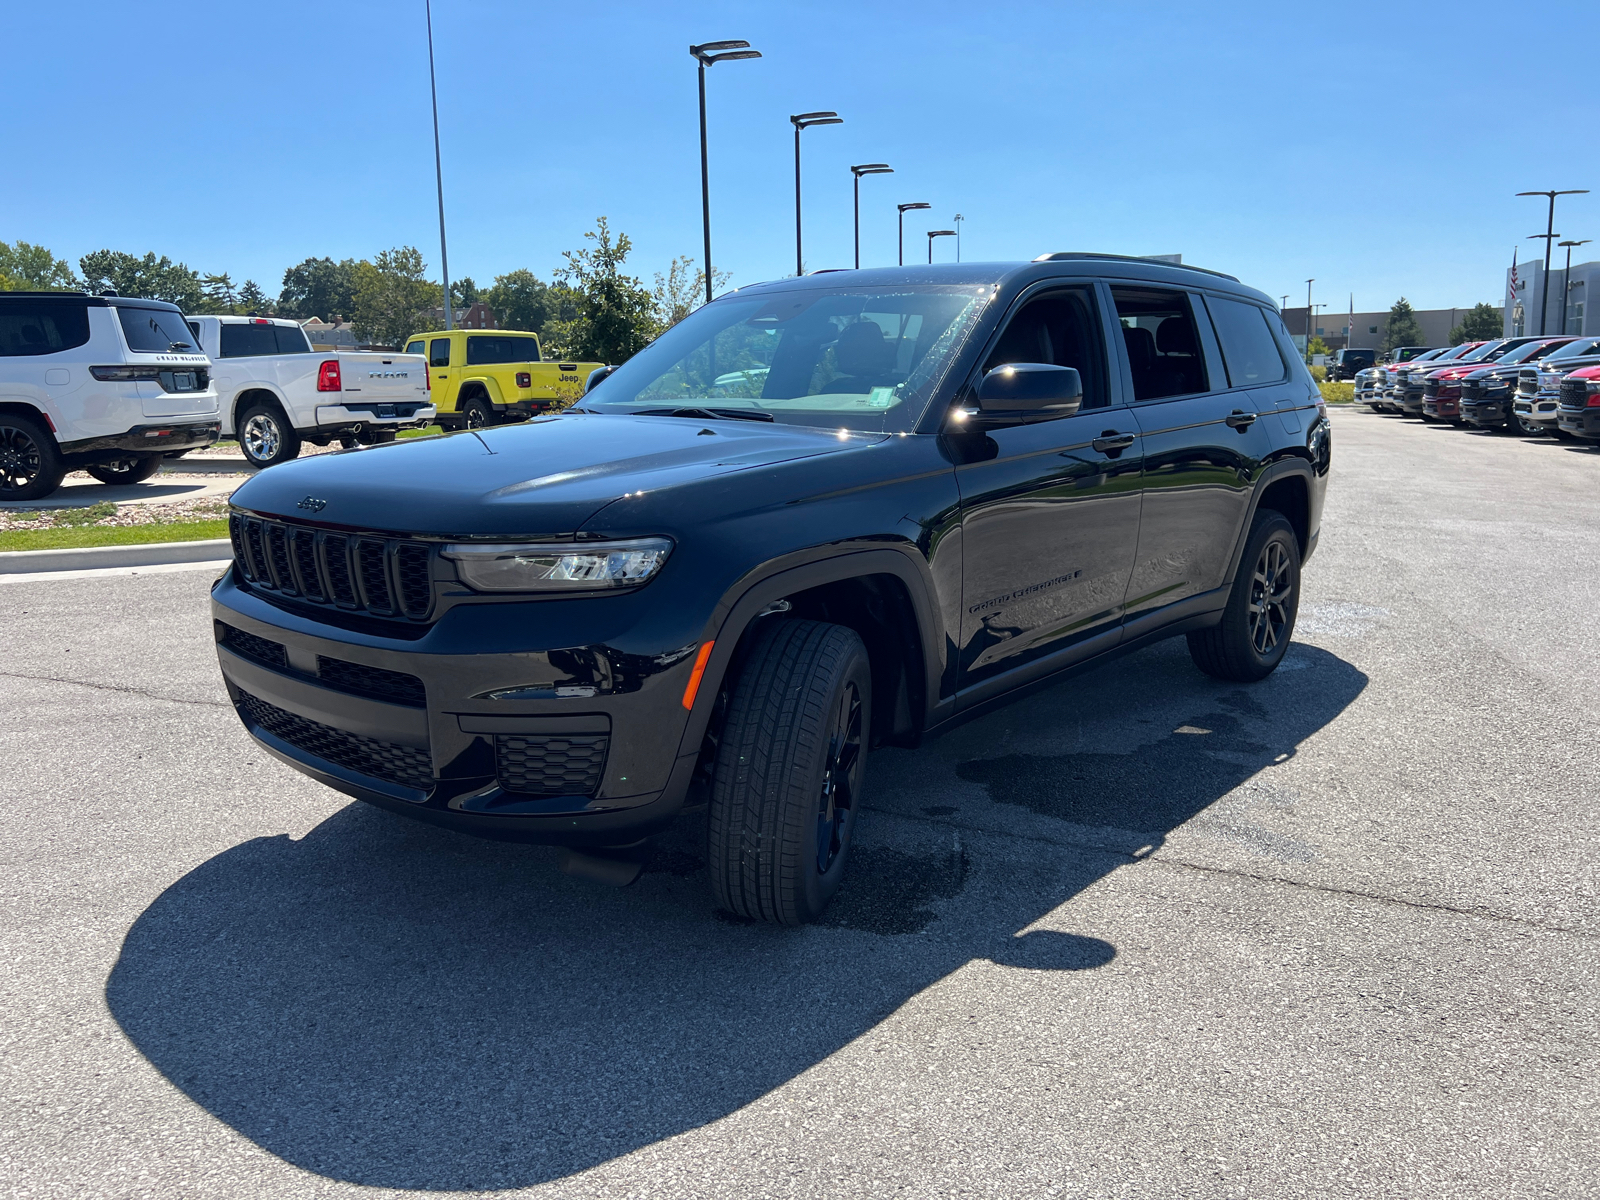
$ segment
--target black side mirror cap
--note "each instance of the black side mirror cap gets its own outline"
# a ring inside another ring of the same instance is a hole
[[[605,365],[589,373],[586,380],[584,391],[585,396],[592,391],[596,386],[615,371],[618,365]]]
[[[978,385],[977,396],[979,412],[986,417],[1008,417],[1026,422],[1076,415],[1082,405],[1083,391],[1080,373],[1074,368],[1038,363],[1016,363],[1001,365],[986,373]]]

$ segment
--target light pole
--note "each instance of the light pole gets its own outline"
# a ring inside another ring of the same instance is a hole
[[[794,127],[795,145],[795,207],[796,229],[796,277],[804,274],[803,261],[801,220],[801,148],[800,134],[803,129],[816,125],[828,125],[844,123],[835,111],[821,111],[795,115],[789,118]]]
[[[698,64],[700,136],[704,244],[704,264],[706,303],[712,302],[713,294],[713,279],[709,198],[709,183],[705,81],[707,68],[717,62],[761,58],[760,51],[748,49],[749,42],[741,40],[725,40],[689,46],[689,52]]]
[[[856,164],[850,167],[853,177],[854,203],[854,220],[855,268],[860,269],[859,204],[859,182],[862,175],[893,173],[893,168],[883,163]]]
[[[1588,243],[1593,239],[1583,239],[1581,240],[1566,240],[1557,244],[1561,247],[1565,247],[1567,251],[1564,275],[1564,284],[1561,299],[1561,334],[1565,335],[1566,318],[1570,285],[1570,272],[1572,252],[1573,248]]]
[[[437,100],[431,20],[431,0],[425,0],[430,72],[430,91],[431,95],[436,159],[436,184],[437,188],[441,245],[441,264],[443,279],[443,299],[444,325],[446,330],[453,328],[446,242],[445,221],[442,188],[442,166],[437,111]]]
[[[1545,333],[1545,311],[1547,307],[1551,244],[1558,235],[1553,234],[1553,214],[1555,197],[1564,194],[1587,194],[1589,189],[1569,189],[1565,190],[1532,191],[1517,193],[1518,196],[1544,196],[1548,198],[1549,204],[1547,222],[1547,231],[1545,235],[1530,235],[1535,238],[1543,238],[1546,242],[1546,249],[1542,273],[1542,286],[1540,324],[1540,335]]]
[[[1307,280],[1307,317],[1305,360],[1307,365],[1310,366],[1310,346],[1312,322],[1312,290],[1311,286],[1314,282],[1314,278]]]
[[[906,211],[931,209],[931,203],[921,202],[913,202],[911,203],[897,204],[898,216],[898,244],[899,248],[898,259],[899,264],[903,266],[903,237],[904,215]]]
[[[928,259],[928,264],[932,264],[932,246],[935,238],[946,236],[956,236],[956,230],[935,230],[933,231],[927,231]]]
[[[961,263],[961,227],[962,223],[965,219],[962,214],[956,213],[953,219],[953,223],[956,228],[956,261]]]

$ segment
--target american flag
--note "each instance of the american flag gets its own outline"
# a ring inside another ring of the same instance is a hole
[[[1514,246],[1513,259],[1510,276],[1510,285],[1511,299],[1515,300],[1519,284],[1516,259],[1516,249]]]

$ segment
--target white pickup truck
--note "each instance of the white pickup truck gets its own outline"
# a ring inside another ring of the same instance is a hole
[[[246,460],[261,468],[296,458],[304,442],[325,446],[335,441],[347,446],[392,441],[398,429],[425,427],[436,415],[429,388],[427,362],[423,356],[386,352],[330,352],[313,350],[303,330],[294,320],[256,317],[192,316],[187,321],[212,363],[212,378],[220,406],[222,437],[236,437]]]

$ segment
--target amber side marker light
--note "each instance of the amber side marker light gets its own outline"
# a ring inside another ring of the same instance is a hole
[[[702,644],[697,654],[691,674],[682,698],[682,706],[687,710],[691,710],[697,694],[714,642],[709,641]]]

